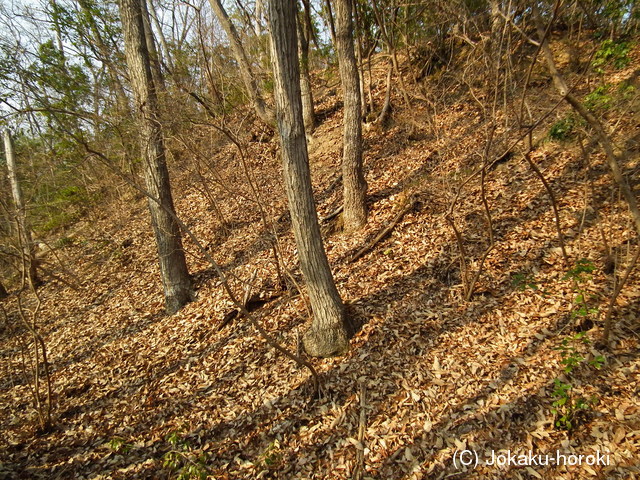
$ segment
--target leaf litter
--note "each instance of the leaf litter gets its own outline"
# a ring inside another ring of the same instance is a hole
[[[466,119],[479,119],[475,106],[464,101],[428,119],[444,134],[413,140],[398,111],[396,123],[384,131],[368,131],[365,157],[371,215],[366,229],[349,236],[336,232],[326,235],[325,244],[337,283],[351,315],[362,323],[345,357],[311,360],[322,376],[322,398],[311,401],[309,374],[273,350],[240,317],[220,331],[218,326],[232,305],[205,261],[187,238],[184,243],[197,286],[197,299],[172,316],[164,316],[153,238],[142,199],[129,192],[98,219],[80,221],[70,235],[75,241],[58,252],[80,285],[79,292],[53,279],[40,289],[44,305],[39,323],[48,346],[54,387],[54,430],[35,436],[28,387],[20,378],[18,345],[6,329],[2,329],[2,437],[0,478],[94,479],[173,478],[178,475],[162,462],[172,448],[167,436],[177,434],[191,460],[202,457],[210,478],[347,479],[361,469],[361,479],[497,478],[526,479],[639,478],[640,435],[638,299],[640,292],[638,274],[634,274],[617,301],[618,322],[609,354],[592,342],[583,354],[607,356],[602,370],[577,370],[571,379],[576,392],[597,401],[569,431],[555,428],[551,409],[554,379],[562,374],[559,340],[583,330],[575,316],[576,287],[565,275],[547,195],[526,162],[516,156],[487,176],[486,187],[497,243],[487,257],[474,295],[465,303],[457,241],[444,217],[462,179],[472,171],[475,150],[485,141],[484,129]],[[606,237],[623,265],[637,245],[625,206],[614,196],[602,156],[596,150],[590,161],[599,203],[585,189],[585,172],[580,166],[580,152],[550,143],[540,145],[533,159],[555,187],[570,258],[587,258],[598,266]],[[237,192],[216,187],[217,204],[229,224],[223,227],[207,206],[208,200],[187,171],[175,171],[177,210],[230,276],[236,292],[257,271],[255,292],[271,289],[276,282],[272,256],[255,206],[247,200],[240,209]],[[311,162],[320,218],[331,213],[340,203],[340,185],[326,192],[338,174],[341,151],[341,111],[332,108],[335,97],[325,96],[318,107],[331,112],[314,134]],[[251,167],[269,218],[277,220],[278,242],[285,266],[298,276],[294,242],[288,228],[277,149],[273,143],[249,145]],[[287,291],[255,312],[263,326],[293,352],[309,319],[303,297]],[[454,455],[469,448],[488,461],[492,453],[607,454],[610,465],[536,466],[492,466],[482,462],[474,469],[458,465]],[[488,242],[479,182],[470,182],[461,193],[453,216],[464,237],[468,267],[473,273]],[[612,277],[599,268],[580,286],[602,312],[613,289]],[[231,146],[217,150],[223,179],[251,198]],[[348,259],[393,219],[411,194],[418,202],[379,243],[352,263]],[[414,119],[426,118],[427,112],[416,108]],[[15,307],[11,298],[4,301],[8,311]]]

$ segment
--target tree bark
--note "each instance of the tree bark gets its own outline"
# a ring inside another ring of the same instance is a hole
[[[3,136],[8,174],[8,178],[11,186],[12,194],[16,211],[16,218],[18,229],[19,244],[23,252],[22,260],[24,269],[24,273],[29,283],[34,289],[40,284],[37,274],[37,262],[35,256],[35,249],[27,216],[17,172],[17,164],[13,142],[11,135],[8,129],[4,129]]]
[[[311,28],[310,14],[309,10],[310,6],[308,2],[304,2],[303,9],[298,16],[298,39],[300,58],[301,75],[300,79],[302,100],[303,116],[306,133],[309,135],[314,131],[316,122],[315,115],[309,68],[309,50],[311,34],[310,28]]]
[[[294,0],[269,0],[269,17],[271,25],[272,57],[275,85],[275,94],[278,129],[280,133],[285,184],[294,234],[299,255],[301,269],[305,279],[313,312],[312,327],[304,334],[303,343],[308,354],[321,357],[343,354],[348,348],[348,337],[344,322],[344,308],[335,284],[323,246],[312,190],[307,148],[303,124],[296,36],[296,6]]]
[[[137,114],[140,122],[144,177],[146,188],[150,195],[149,208],[157,245],[167,313],[172,315],[192,299],[191,282],[186,263],[179,227],[174,217],[175,211],[171,192],[169,175],[166,163],[164,143],[160,126],[158,122],[158,106],[155,86],[153,80],[149,55],[147,48],[140,0],[120,0],[120,7],[127,65],[134,94]]]
[[[174,70],[174,64],[169,46],[161,26],[154,6],[152,1],[147,2],[147,9],[151,21],[156,30],[160,44],[163,50],[162,54],[158,53],[158,57],[166,60],[169,70],[172,71]]]
[[[156,94],[165,92],[166,88],[164,81],[164,77],[162,73],[161,64],[155,38],[151,27],[151,23],[146,0],[141,0],[140,2],[144,31],[145,42],[149,56],[150,66],[153,82],[156,89]]]
[[[329,25],[329,28],[332,42],[335,46],[336,42],[336,29],[333,17],[333,14],[330,0],[325,0],[325,4],[327,17],[327,21]]]
[[[367,224],[366,192],[367,188],[363,170],[362,151],[362,137],[361,96],[358,70],[354,50],[352,11],[351,0],[337,0],[335,4],[336,14],[336,45],[344,98],[344,123],[342,167],[343,179],[344,224],[346,232],[356,230]]]
[[[229,18],[220,0],[209,0],[211,6],[215,14],[226,33],[228,38],[235,58],[238,63],[241,77],[253,106],[259,118],[268,125],[274,126],[276,122],[274,112],[266,105],[257,82],[249,60],[243,47],[239,36],[235,27]]]

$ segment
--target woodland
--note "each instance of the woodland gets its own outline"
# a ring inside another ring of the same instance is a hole
[[[640,207],[640,13],[636,0],[413,0],[0,0],[0,473],[0,479],[625,479],[640,479]]]

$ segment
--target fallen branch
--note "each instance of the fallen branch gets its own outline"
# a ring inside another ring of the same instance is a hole
[[[402,209],[398,213],[388,226],[383,229],[374,239],[364,246],[349,259],[349,262],[353,262],[361,257],[368,252],[373,249],[373,247],[383,239],[391,232],[404,216],[407,213],[412,210],[417,201],[417,197],[413,195]]]
[[[324,217],[320,218],[320,223],[324,223],[332,219],[340,214],[343,210],[344,206],[342,205],[341,205],[331,213]]]
[[[360,410],[357,443],[355,446],[357,450],[356,455],[356,464],[352,478],[354,480],[362,480],[365,470],[364,439],[366,428],[366,384],[365,380],[360,380],[360,390],[359,394],[360,400]]]

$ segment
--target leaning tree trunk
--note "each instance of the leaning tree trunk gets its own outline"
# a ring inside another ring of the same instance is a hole
[[[336,43],[340,74],[344,93],[344,125],[342,166],[344,207],[343,212],[345,230],[350,231],[357,230],[366,224],[367,218],[366,196],[367,186],[363,172],[362,143],[361,95],[357,64],[354,51],[352,8],[351,0],[337,0],[335,4],[336,14]]]
[[[275,85],[275,94],[278,129],[280,133],[285,183],[295,240],[298,249],[301,269],[305,279],[313,312],[312,326],[303,337],[304,348],[310,355],[325,357],[344,353],[348,348],[348,338],[344,322],[344,308],[335,284],[323,246],[312,190],[305,133],[303,125],[296,32],[296,9],[294,0],[269,0],[269,17],[271,25],[272,57]]]
[[[150,197],[149,201],[152,223],[158,248],[160,268],[164,291],[167,314],[174,313],[191,300],[192,295],[190,279],[186,263],[179,227],[175,220],[175,211],[173,203],[161,129],[157,119],[158,108],[149,55],[147,48],[140,0],[120,0],[120,10],[122,21],[127,66],[135,98],[135,111],[139,115],[145,184]]]
[[[22,262],[24,274],[31,285],[34,288],[40,283],[37,275],[37,262],[35,256],[35,250],[30,229],[17,172],[17,165],[13,143],[11,135],[8,129],[4,129],[3,136],[8,174],[8,178],[11,186],[12,194],[16,211],[16,218],[18,233],[19,244],[22,251]]]
[[[156,43],[153,31],[151,27],[151,22],[147,5],[147,0],[141,0],[140,3],[144,31],[145,41],[149,57],[150,67],[153,81],[156,91],[156,96],[159,93],[163,94],[166,89],[161,67],[161,62]]]
[[[268,107],[261,94],[261,90],[258,85],[249,60],[243,47],[236,29],[231,21],[220,0],[209,0],[211,6],[222,27],[227,35],[234,56],[238,64],[241,77],[256,113],[261,120],[269,125],[275,125],[275,120],[273,111]]]

